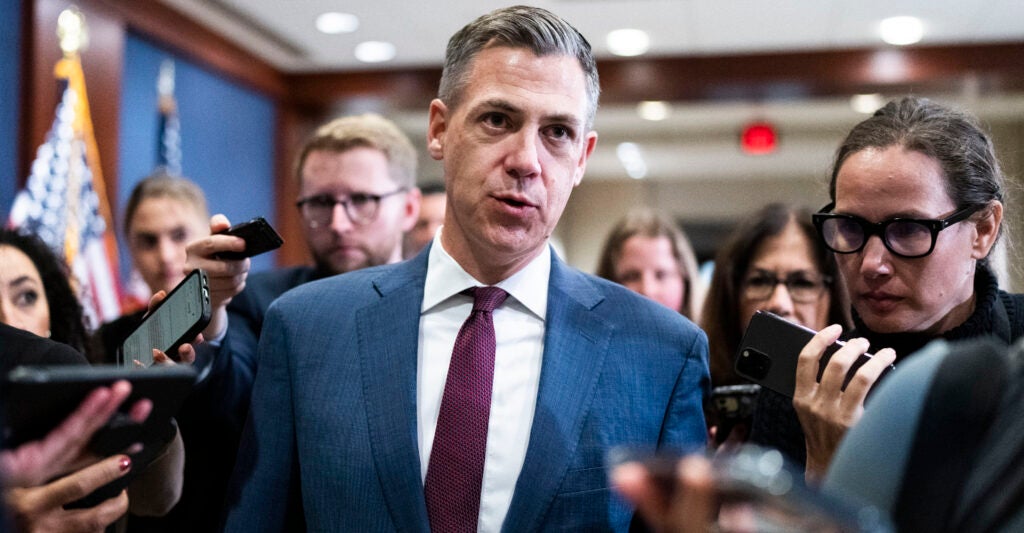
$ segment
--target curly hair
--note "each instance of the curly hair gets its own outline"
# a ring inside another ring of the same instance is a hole
[[[69,345],[87,356],[91,350],[84,318],[83,309],[72,288],[67,267],[61,259],[57,257],[43,241],[34,235],[4,228],[0,230],[0,245],[12,246],[27,255],[39,273],[50,311],[50,339]]]

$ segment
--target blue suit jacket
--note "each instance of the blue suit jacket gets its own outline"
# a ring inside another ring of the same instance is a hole
[[[364,270],[310,283],[288,292],[271,306],[262,332],[253,401],[229,495],[227,531],[282,531],[304,521],[310,531],[429,531],[417,440],[415,392],[419,321],[426,271],[427,251],[408,262]],[[701,405],[709,385],[706,335],[682,316],[614,284],[568,268],[553,254],[540,385],[527,454],[504,525],[503,531],[568,530],[627,530],[632,511],[610,491],[605,454],[616,445],[691,447],[704,445],[706,433]]]

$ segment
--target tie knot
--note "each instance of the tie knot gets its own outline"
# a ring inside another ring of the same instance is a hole
[[[473,312],[482,311],[487,312],[491,312],[503,303],[508,296],[508,293],[499,287],[489,286],[484,287],[473,287],[468,290],[474,297],[474,301]]]

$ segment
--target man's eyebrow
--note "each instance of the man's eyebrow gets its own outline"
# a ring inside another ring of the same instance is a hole
[[[475,111],[492,110],[497,109],[512,114],[517,114],[522,112],[521,108],[504,99],[498,98],[481,101],[474,109]],[[585,123],[582,118],[570,113],[555,113],[557,114],[547,115],[543,118],[543,123],[557,123],[580,127]]]
[[[496,99],[491,99],[480,102],[476,109],[484,109],[488,108],[497,109],[512,113],[520,112],[520,109],[504,99],[494,98]]]

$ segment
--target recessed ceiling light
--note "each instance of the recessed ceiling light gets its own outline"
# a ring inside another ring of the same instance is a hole
[[[852,96],[850,100],[851,108],[858,113],[867,114],[872,114],[884,105],[885,101],[884,97],[880,94],[874,93],[876,94],[860,94]]]
[[[642,101],[637,106],[637,111],[639,116],[645,120],[654,121],[660,121],[666,119],[671,113],[671,107],[666,102],[660,101]]]
[[[916,43],[920,41],[923,35],[923,25],[921,20],[915,17],[907,16],[898,16],[883,19],[879,25],[879,32],[882,39],[887,43],[894,45],[907,45]]]
[[[360,61],[367,63],[378,63],[392,60],[396,55],[396,48],[392,43],[380,41],[366,41],[357,45],[354,50],[355,57]]]
[[[606,38],[606,43],[611,53],[620,56],[637,56],[643,54],[648,50],[650,42],[648,34],[642,30],[632,29],[620,29],[609,32]]]
[[[315,23],[317,29],[323,33],[328,34],[338,34],[354,32],[359,26],[359,20],[355,15],[347,13],[335,12],[327,12],[318,16]]]
[[[640,148],[637,144],[630,142],[624,142],[617,145],[616,152],[617,157],[629,176],[634,179],[643,179],[647,174],[648,170]]]

